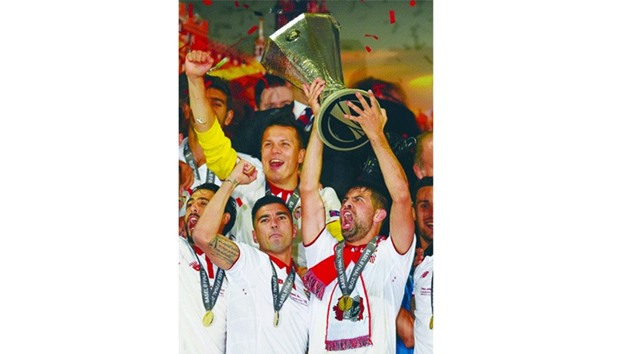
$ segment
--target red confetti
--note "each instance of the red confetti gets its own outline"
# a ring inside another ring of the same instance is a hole
[[[188,14],[190,19],[193,19],[194,16],[193,11],[193,4],[191,3],[190,2],[188,10]]]
[[[202,0],[203,3],[208,6],[212,5],[212,0]]]
[[[235,0],[235,7],[240,7],[239,1],[237,0]]]
[[[395,23],[395,14],[394,10],[390,10],[389,13],[390,18],[390,22],[391,24]]]
[[[249,9],[249,5],[247,4],[243,4],[243,6],[245,9]]]
[[[416,4],[415,0],[411,0],[409,4],[411,7],[416,5]]]
[[[249,34],[247,35],[250,35],[256,31],[258,27],[259,26],[255,25],[249,29],[247,33]]]
[[[379,37],[375,35],[369,34],[365,34],[365,37],[371,37],[377,40],[379,40]]]
[[[365,48],[367,52],[371,52],[372,49],[368,46],[365,46]]]

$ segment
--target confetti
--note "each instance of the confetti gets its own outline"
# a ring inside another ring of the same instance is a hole
[[[390,23],[393,24],[395,23],[395,14],[394,10],[390,10],[389,13],[390,19]]]
[[[416,4],[415,0],[411,0],[409,4],[411,7],[415,6]]]
[[[363,36],[367,37],[371,37],[377,40],[379,40],[379,37],[375,35],[370,34],[366,34]]]
[[[235,0],[235,7],[240,7],[239,1],[237,0]]]
[[[368,46],[365,46],[365,48],[367,52],[371,52],[372,49]]]
[[[249,5],[244,3],[243,6],[245,9],[249,9]]]
[[[208,6],[212,5],[212,0],[202,0],[203,3]]]
[[[255,25],[249,29],[247,33],[249,35],[250,35],[256,31],[258,27],[259,26]]]
[[[193,11],[193,4],[191,3],[190,2],[188,10],[188,14],[189,18],[193,19],[194,16]]]

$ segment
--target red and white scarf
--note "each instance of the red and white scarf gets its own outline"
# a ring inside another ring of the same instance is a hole
[[[325,341],[326,349],[330,351],[337,351],[363,347],[372,345],[371,334],[371,319],[369,302],[363,278],[361,275],[353,291],[350,295],[354,303],[351,309],[343,312],[338,306],[338,301],[342,294],[339,286],[335,286],[330,296],[327,320],[327,331]],[[338,278],[335,263],[335,253],[308,270],[303,279],[305,285],[319,300],[323,299],[325,287]],[[366,245],[355,246],[345,245],[343,255],[345,270],[352,262],[357,263]],[[386,238],[378,237],[377,244]]]

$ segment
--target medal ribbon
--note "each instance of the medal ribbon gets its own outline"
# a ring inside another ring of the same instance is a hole
[[[300,198],[300,194],[299,187],[296,187],[292,195],[291,194],[287,201],[285,201],[288,208],[292,215],[294,212],[295,205],[296,205]],[[265,189],[266,193],[273,194],[270,189],[270,188],[267,182],[265,185]]]
[[[185,144],[184,149],[184,154],[186,161],[190,166],[191,167],[193,172],[194,172],[195,179],[202,182],[200,178],[200,177],[193,154],[189,148],[189,141]]]
[[[190,245],[190,247],[196,258],[199,265],[199,269],[201,282],[201,293],[204,306],[207,312],[212,310],[215,305],[218,298],[221,287],[223,283],[224,275],[224,271],[218,267],[216,273],[214,282],[213,287],[211,287],[207,273],[202,264],[197,254]]]
[[[346,271],[343,256],[343,251],[345,243],[344,240],[339,242],[335,251],[335,264],[337,272],[338,284],[343,295],[343,296],[347,296],[352,292],[359,277],[363,269],[369,260],[376,247],[376,243],[379,236],[375,236],[365,247],[359,260],[355,264],[350,277],[347,282]]]
[[[215,177],[215,176],[214,172],[207,168],[207,183],[214,183]]]
[[[291,270],[283,284],[281,293],[279,290],[278,283],[278,279],[276,271],[272,261],[270,259],[270,263],[272,268],[272,279],[271,283],[273,300],[274,312],[279,312],[287,298],[288,298],[291,292],[296,272],[294,262],[292,265]]]

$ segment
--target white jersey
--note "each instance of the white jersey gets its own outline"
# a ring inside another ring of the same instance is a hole
[[[237,186],[232,194],[233,199],[237,202],[237,217],[231,232],[236,238],[236,240],[252,246],[258,250],[258,245],[253,239],[252,235],[253,225],[251,211],[256,201],[266,195],[266,179],[261,161],[254,157],[242,153],[238,153],[239,157],[251,163],[256,167],[257,173],[257,179],[250,184]],[[300,267],[306,267],[306,261],[304,251],[302,244],[301,225],[301,198],[299,198],[294,207],[292,213],[293,221],[297,228],[297,233],[293,240],[293,258],[296,264]],[[320,192],[325,208],[326,224],[339,219],[340,201],[334,189],[329,187],[325,187]]]
[[[339,323],[332,317],[341,294],[337,279],[326,285],[321,301],[315,295],[311,295],[311,325],[309,341],[309,353],[328,353],[326,346],[326,340],[328,336],[328,327],[333,323],[337,326],[343,326],[351,337],[359,337],[364,334],[369,335],[373,345],[352,349],[340,350],[336,353],[396,353],[396,332],[395,321],[401,304],[408,275],[414,255],[413,246],[403,255],[398,253],[389,237],[379,241],[375,251],[364,268],[357,282],[353,293],[363,298],[364,308],[359,316],[364,318],[356,324],[347,326],[350,322],[340,321]],[[325,227],[321,233],[310,245],[306,246],[306,253],[309,269],[334,253],[334,249],[337,242]],[[347,280],[354,266],[353,262],[346,265]]]
[[[268,353],[305,354],[307,347],[310,315],[308,294],[301,280],[296,274],[294,284],[289,297],[284,303],[279,313],[279,323],[277,327],[273,326],[274,310],[271,284],[272,274],[269,255],[247,245],[236,242],[240,250],[240,256],[227,273],[229,284],[227,292],[228,307],[227,320],[227,335],[226,350],[227,354]],[[274,263],[281,290],[282,284],[286,279],[287,275],[286,268],[280,268]]]
[[[202,319],[206,312],[202,299],[199,266],[190,245],[186,239],[179,237],[179,353],[187,354],[210,353],[216,354],[225,353],[226,327],[226,302],[225,295],[228,283],[225,277],[219,295],[213,310],[214,314],[213,323],[207,328],[202,323]],[[199,258],[209,277],[210,284],[212,287],[217,267],[205,261],[204,252]]]
[[[433,354],[433,332],[429,326],[432,314],[431,297],[432,289],[433,265],[433,256],[426,256],[422,262],[414,269],[414,285],[415,307],[414,313],[415,317],[414,327],[415,349],[416,354]]]

